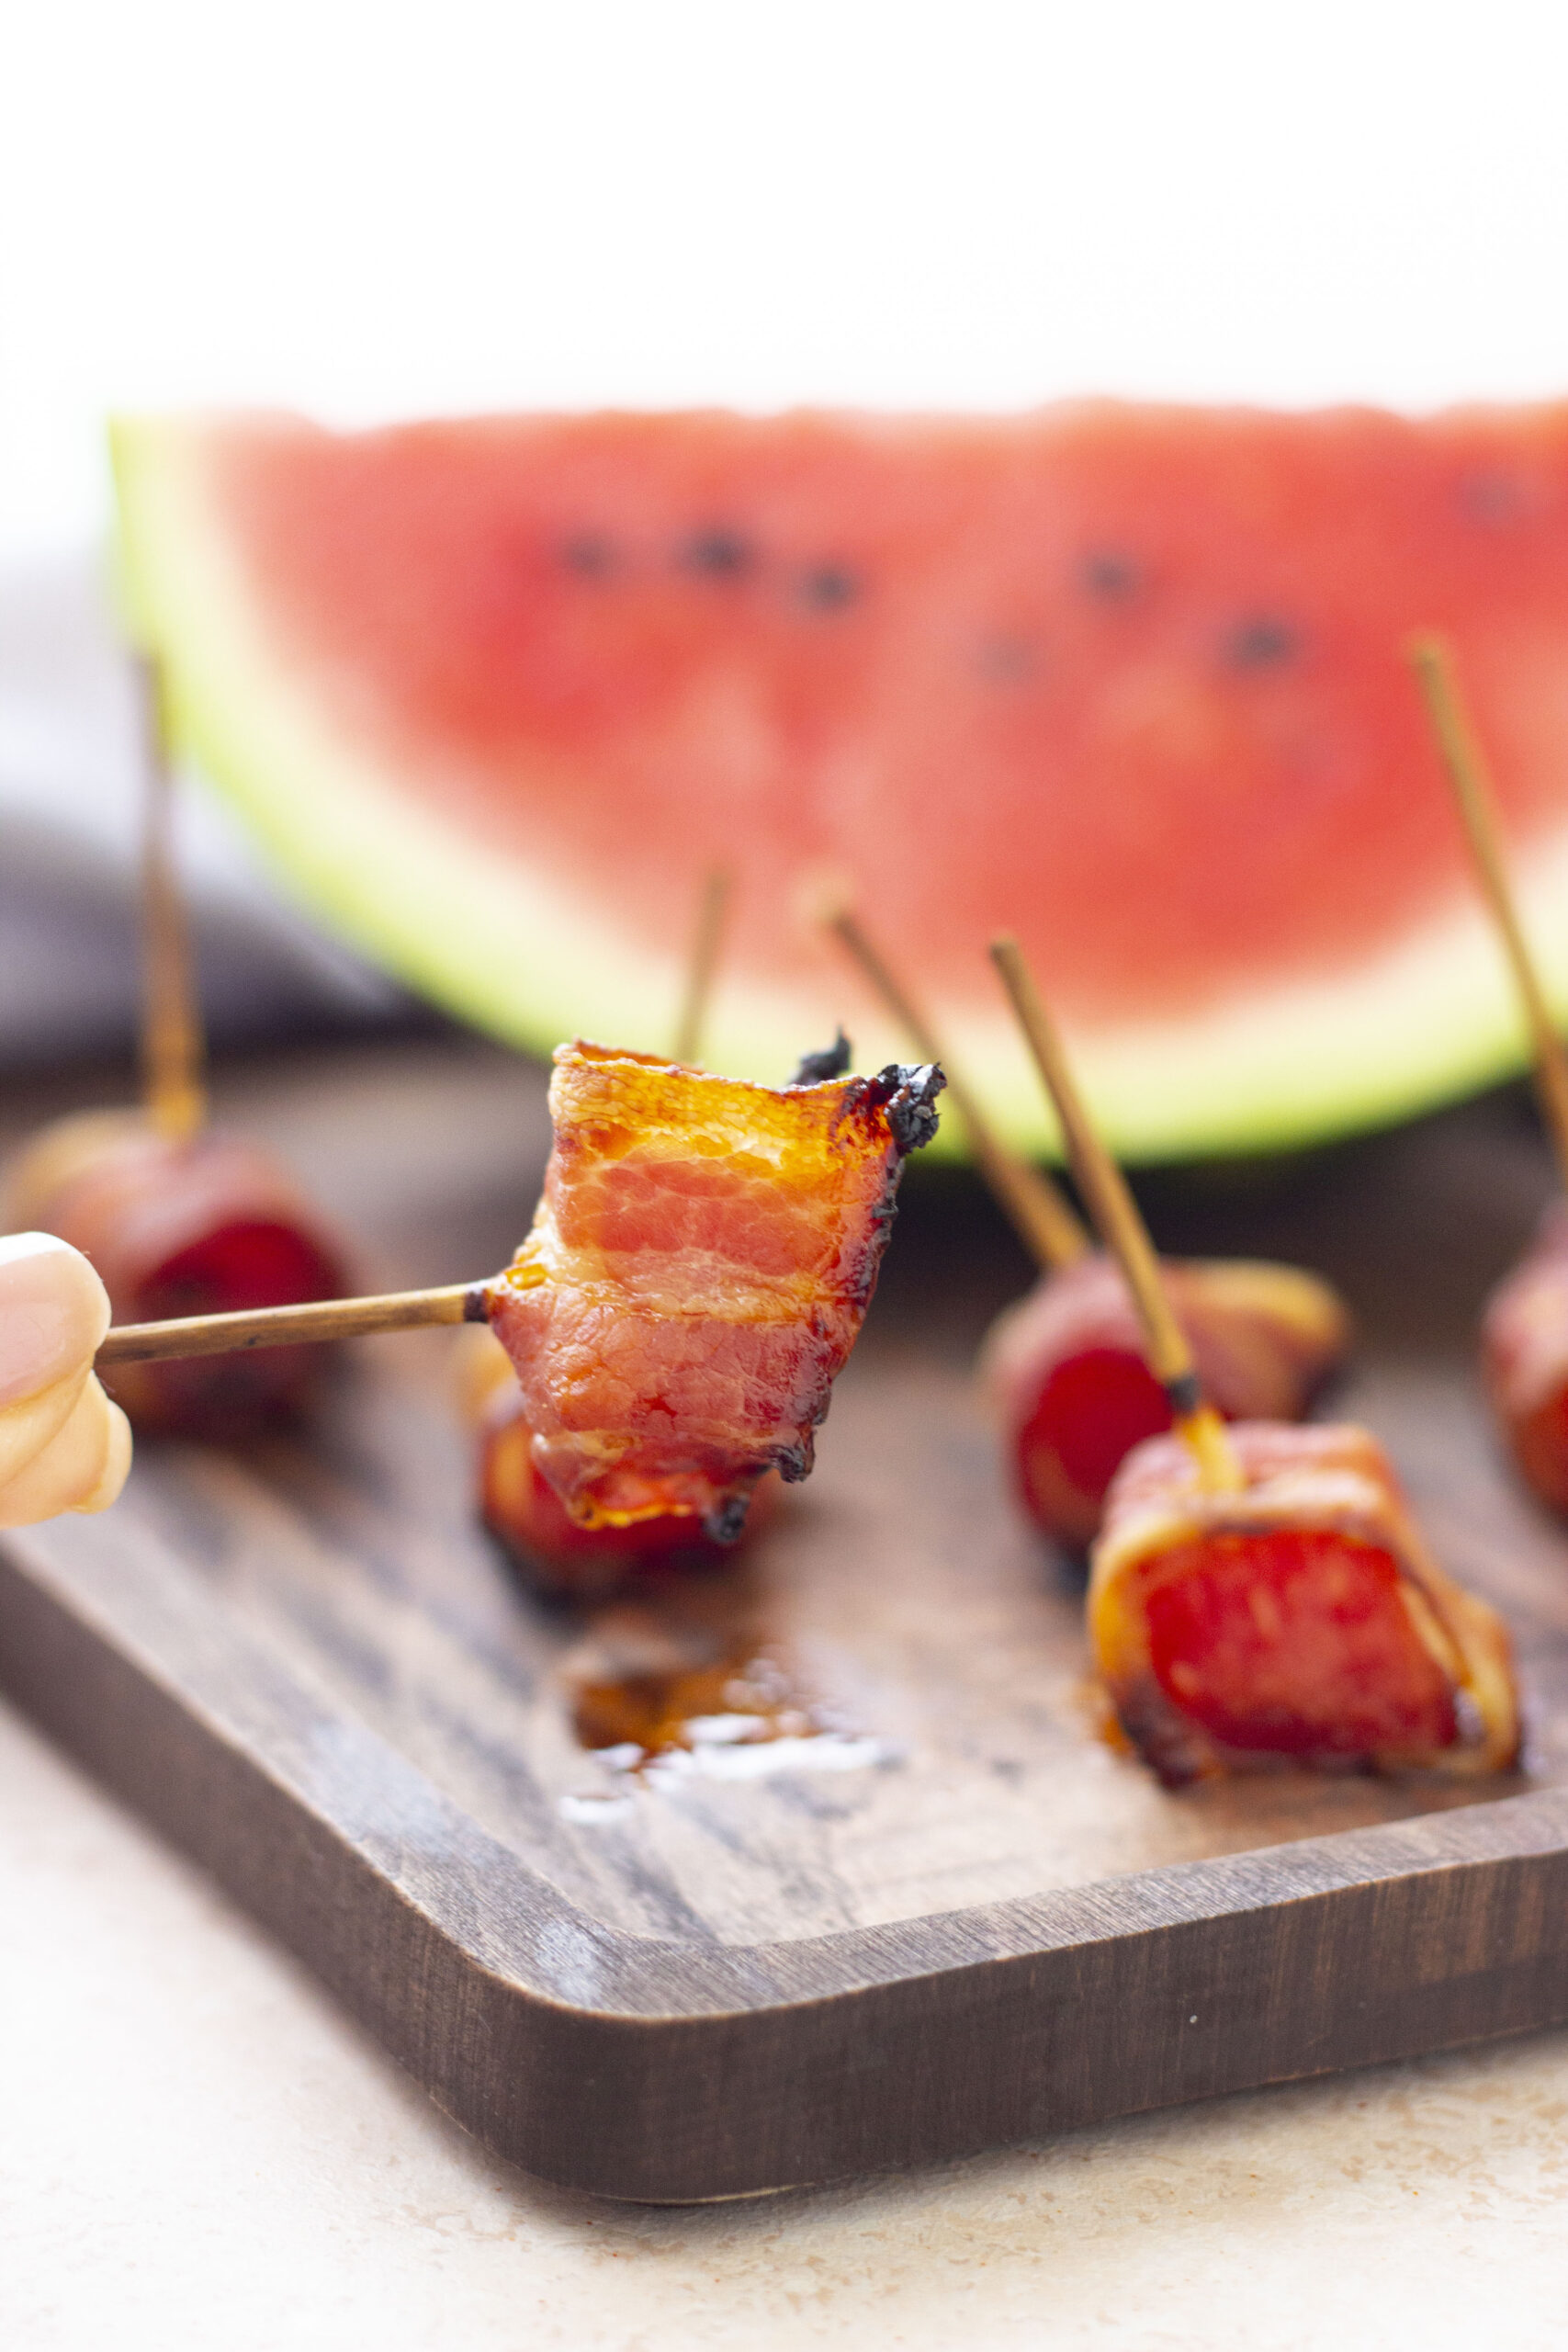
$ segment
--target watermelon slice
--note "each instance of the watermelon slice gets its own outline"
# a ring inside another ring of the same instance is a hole
[[[992,928],[1014,930],[1066,1020],[1105,1133],[1124,1156],[1179,1156],[1309,1139],[1408,1113],[1518,1066],[1523,1043],[1400,650],[1417,625],[1452,633],[1495,762],[1524,898],[1559,1001],[1568,990],[1568,406],[1450,413],[1421,423],[1361,410],[1292,415],[1090,404],[983,422],[705,413],[468,420],[338,435],[283,415],[126,421],[115,432],[124,575],[132,626],[166,655],[183,739],[317,909],[409,981],[498,1035],[540,1049],[576,1031],[665,1047],[703,871],[726,860],[739,888],[709,1043],[712,1067],[774,1082],[842,1014],[868,1067],[904,1050],[801,914],[826,874],[861,892],[1016,1140],[1049,1146],[1050,1127],[982,955]]]

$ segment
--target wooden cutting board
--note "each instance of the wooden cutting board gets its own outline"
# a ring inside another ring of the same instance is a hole
[[[1166,1178],[1145,1189],[1165,1246],[1294,1256],[1341,1283],[1364,1326],[1357,1368],[1337,1405],[1387,1440],[1444,1561],[1505,1610],[1517,1640],[1532,1735],[1527,1772],[1483,1789],[1285,1776],[1167,1793],[1100,1739],[1085,1675],[1079,1578],[1035,1541],[1012,1510],[970,1376],[976,1340],[1027,1272],[982,1195],[956,1170],[915,1168],[873,1317],[823,1431],[818,1469],[737,1570],[574,1615],[529,1598],[471,1520],[471,1443],[453,1407],[449,1334],[414,1334],[362,1347],[310,1431],[232,1454],[147,1446],[112,1513],[6,1536],[0,1558],[0,1681],[48,1729],[303,1957],[447,2109],[502,2154],[555,2180],[626,2199],[708,2199],[927,2160],[1135,2109],[1502,2034],[1568,2016],[1568,1534],[1534,1510],[1498,1466],[1472,1368],[1478,1303],[1528,1232],[1551,1182],[1528,1106],[1511,1094],[1273,1172]],[[428,1041],[313,1055],[227,1072],[221,1108],[285,1148],[388,1285],[468,1278],[502,1263],[527,1219],[548,1141],[540,1073],[480,1045]],[[745,1752],[723,1739],[650,1771],[618,1770],[577,1736],[582,1689],[640,1662],[761,1655],[807,1712],[815,1736]],[[36,1093],[3,1104],[6,1134],[62,1105]]]

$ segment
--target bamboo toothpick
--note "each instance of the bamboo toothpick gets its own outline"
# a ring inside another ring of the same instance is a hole
[[[258,1348],[323,1342],[413,1328],[488,1321],[490,1288],[499,1276],[484,1282],[351,1299],[333,1300],[112,1327],[96,1351],[96,1362],[99,1366],[243,1351]]]
[[[1176,1428],[1193,1453],[1203,1487],[1212,1491],[1241,1490],[1245,1479],[1223,1419],[1204,1396],[1190,1349],[1170,1306],[1150,1237],[1120,1169],[1103,1143],[1083,1102],[1057,1033],[1016,941],[1005,936],[993,940],[990,952],[1061,1123],[1076,1178],[1102,1238],[1118,1261],[1144,1329],[1150,1366],[1169,1399]]]
[[[733,884],[733,875],[728,867],[715,866],[706,875],[692,943],[684,996],[676,1028],[671,1061],[692,1066],[699,1057]]]
[[[176,1142],[195,1135],[206,1122],[207,1100],[203,1082],[204,1038],[197,1001],[187,917],[178,877],[174,834],[174,787],[165,720],[164,679],[156,658],[145,654],[139,659],[142,693],[145,777],[141,877],[141,920],[143,981],[141,1054],[143,1097],[152,1125],[158,1133]]]
[[[850,907],[836,904],[819,918],[842,944],[925,1061],[940,1063],[946,1076],[949,1095],[961,1114],[984,1178],[1041,1269],[1060,1270],[1088,1254],[1089,1236],[1057,1185],[1004,1145],[944,1048],[931,1023]]]
[[[1450,649],[1435,632],[1415,638],[1408,650],[1485,897],[1510,967],[1532,1038],[1537,1090],[1562,1181],[1568,1185],[1568,1060],[1523,929],[1506,865],[1487,765],[1458,690]]]

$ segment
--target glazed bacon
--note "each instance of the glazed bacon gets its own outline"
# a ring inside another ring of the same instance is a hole
[[[1141,1329],[1122,1273],[1109,1258],[1095,1252],[1050,1275],[998,1319],[987,1341],[982,1373],[1010,1452],[1019,1498],[1043,1531],[1069,1550],[1086,1549],[1099,1530],[1110,1482],[1134,1445],[1171,1427],[1169,1400],[1146,1363]],[[1205,1395],[1227,1419],[1289,1420],[1298,1419],[1348,1346],[1351,1323],[1343,1304],[1326,1283],[1297,1269],[1259,1261],[1165,1261],[1160,1268],[1172,1307],[1190,1346]]]
[[[1429,1557],[1382,1448],[1359,1428],[1246,1423],[1230,1431],[1247,1481],[1242,1492],[1201,1492],[1190,1452],[1177,1438],[1151,1440],[1134,1452],[1111,1489],[1089,1581],[1089,1628],[1096,1663],[1124,1733],[1168,1786],[1229,1772],[1291,1767],[1391,1773],[1419,1769],[1461,1776],[1508,1770],[1517,1760],[1520,1733],[1508,1635],[1495,1611],[1456,1585]]]
[[[532,1232],[490,1296],[490,1322],[517,1370],[534,1459],[579,1526],[630,1526],[668,1514],[698,1521],[718,1541],[739,1532],[753,1486],[773,1466],[788,1481],[806,1477],[833,1380],[848,1358],[874,1292],[904,1157],[934,1134],[942,1073],[931,1066],[773,1090],[580,1041],[557,1049],[550,1099],[556,1140]]]

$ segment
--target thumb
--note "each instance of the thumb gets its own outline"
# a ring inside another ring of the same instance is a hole
[[[0,1409],[32,1397],[63,1381],[85,1376],[110,1320],[109,1302],[102,1282],[85,1258],[63,1241],[49,1234],[30,1232],[0,1237]]]

